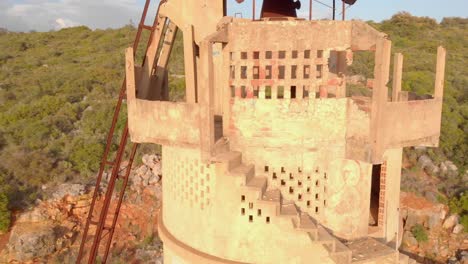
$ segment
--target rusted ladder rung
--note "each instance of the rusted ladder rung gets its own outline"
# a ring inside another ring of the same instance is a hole
[[[116,165],[115,164],[115,163],[111,161],[107,161],[106,160],[105,165],[112,166]]]
[[[148,30],[153,31],[153,27],[151,26],[145,25],[143,24],[139,25],[143,28],[141,29],[145,29]]]

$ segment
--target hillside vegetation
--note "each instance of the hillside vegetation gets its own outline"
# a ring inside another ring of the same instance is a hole
[[[40,197],[42,185],[78,181],[91,181],[98,168],[117,95],[120,88],[124,72],[124,49],[131,44],[136,31],[133,27],[127,26],[121,29],[97,30],[93,31],[85,27],[68,28],[56,32],[0,33],[0,193],[8,194],[9,208],[21,208]],[[369,22],[374,27],[389,34],[394,44],[394,51],[405,53],[404,76],[404,89],[421,94],[433,92],[436,53],[437,45],[444,45],[448,51],[447,76],[443,116],[441,148],[428,150],[428,154],[436,161],[449,159],[456,163],[463,173],[468,164],[465,156],[468,152],[468,74],[466,66],[468,50],[468,19],[448,18],[439,23],[432,19],[416,17],[403,13],[381,23]],[[171,80],[177,90],[183,87],[183,79],[174,77],[183,73],[181,36],[179,34],[171,64]],[[369,56],[357,56],[352,71],[369,76],[373,74],[367,64]],[[458,188],[465,188],[459,174],[456,180]],[[0,202],[7,203],[7,199],[1,198]],[[120,128],[124,122],[123,118],[119,123]]]

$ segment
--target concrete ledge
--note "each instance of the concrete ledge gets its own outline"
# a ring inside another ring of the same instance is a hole
[[[161,209],[158,218],[158,233],[161,239],[164,243],[164,247],[168,247],[176,254],[183,259],[187,261],[186,263],[221,264],[245,264],[247,263],[228,260],[213,256],[197,250],[185,244],[181,241],[174,237],[165,226],[163,222],[162,211]]]

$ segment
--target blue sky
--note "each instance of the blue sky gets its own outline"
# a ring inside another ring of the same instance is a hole
[[[28,31],[32,30],[41,31],[55,30],[72,26],[83,25],[93,28],[116,28],[127,24],[131,21],[138,22],[145,0],[0,0],[0,27],[6,28],[13,31]],[[348,18],[379,21],[390,18],[395,13],[405,11],[418,16],[427,16],[435,18],[439,21],[444,17],[453,16],[468,17],[468,0],[357,0],[356,4],[347,10]],[[238,4],[233,0],[228,0],[228,8],[231,15],[237,12],[242,13],[243,17],[251,17],[251,10],[252,0],[247,0],[242,4]],[[314,2],[313,6],[315,19],[331,18],[331,9]],[[304,17],[308,17],[309,0],[302,0],[302,8],[298,13]],[[262,0],[256,0],[257,6],[257,18],[259,13]],[[153,13],[158,0],[155,0],[151,9]],[[319,0],[331,4],[333,0]],[[337,5],[341,9],[341,4]]]
[[[379,0],[357,0],[357,3],[347,9],[347,17],[351,19],[356,19],[380,21],[390,18],[394,14],[402,11],[406,11],[417,16],[427,16],[435,18],[439,21],[444,17],[456,16],[461,17],[468,17],[468,0]],[[246,0],[243,4],[239,5],[233,0],[230,1],[229,7],[236,10],[233,12],[242,12],[245,17],[251,17],[251,13],[252,0]],[[313,1],[314,18],[327,18],[331,16],[331,9],[320,4],[320,3]],[[309,4],[309,0],[301,0],[302,7],[299,13],[308,17]],[[341,0],[336,0],[338,10],[337,14],[341,14]],[[319,0],[322,2],[331,5],[333,0]],[[256,0],[258,7],[263,0]],[[261,11],[257,10],[257,17]]]

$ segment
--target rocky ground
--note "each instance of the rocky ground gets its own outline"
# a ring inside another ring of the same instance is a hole
[[[0,237],[0,263],[74,263],[81,240],[81,235],[90,205],[94,186],[87,186],[79,184],[65,184],[52,188],[45,188],[45,192],[49,193],[50,199],[36,202],[36,206],[27,212],[19,213],[10,232]],[[161,176],[160,157],[146,154],[143,158],[143,165],[132,171],[131,181],[124,200],[114,236],[111,255],[111,263],[151,263],[162,264],[162,245],[157,235],[157,216],[160,208],[161,194],[160,180]],[[102,195],[106,189],[105,183],[100,192],[101,196],[97,202],[96,213],[101,209],[103,199]]]
[[[413,193],[406,193],[402,192],[400,201],[401,205],[401,212],[403,220],[403,241],[400,250],[406,253],[422,263],[459,263],[463,264],[468,263],[468,233],[463,230],[463,226],[459,222],[459,216],[455,215],[449,215],[447,206],[439,203],[434,203],[425,198],[418,196]]]
[[[10,232],[4,235],[0,235],[0,263],[74,263],[81,240],[81,234],[89,208],[94,187],[77,184],[64,184],[53,188],[44,188],[50,198],[43,201],[37,201],[36,206],[28,211],[16,214],[16,218]],[[160,157],[153,155],[144,155],[143,164],[132,171],[130,184],[121,211],[113,241],[110,263],[163,263],[162,254],[162,244],[157,235],[157,216],[159,212],[161,197],[161,166]],[[433,201],[432,197],[425,197],[411,193],[403,192],[401,196],[401,214],[403,221],[403,239],[401,250],[415,259],[422,263],[437,263],[468,264],[468,235],[460,224],[458,215],[449,215],[447,206]],[[99,198],[95,215],[99,211],[102,204],[102,197]],[[421,232],[426,235],[427,239],[421,239]],[[419,227],[419,234],[415,232],[415,227]],[[106,186],[99,192],[103,194]]]

